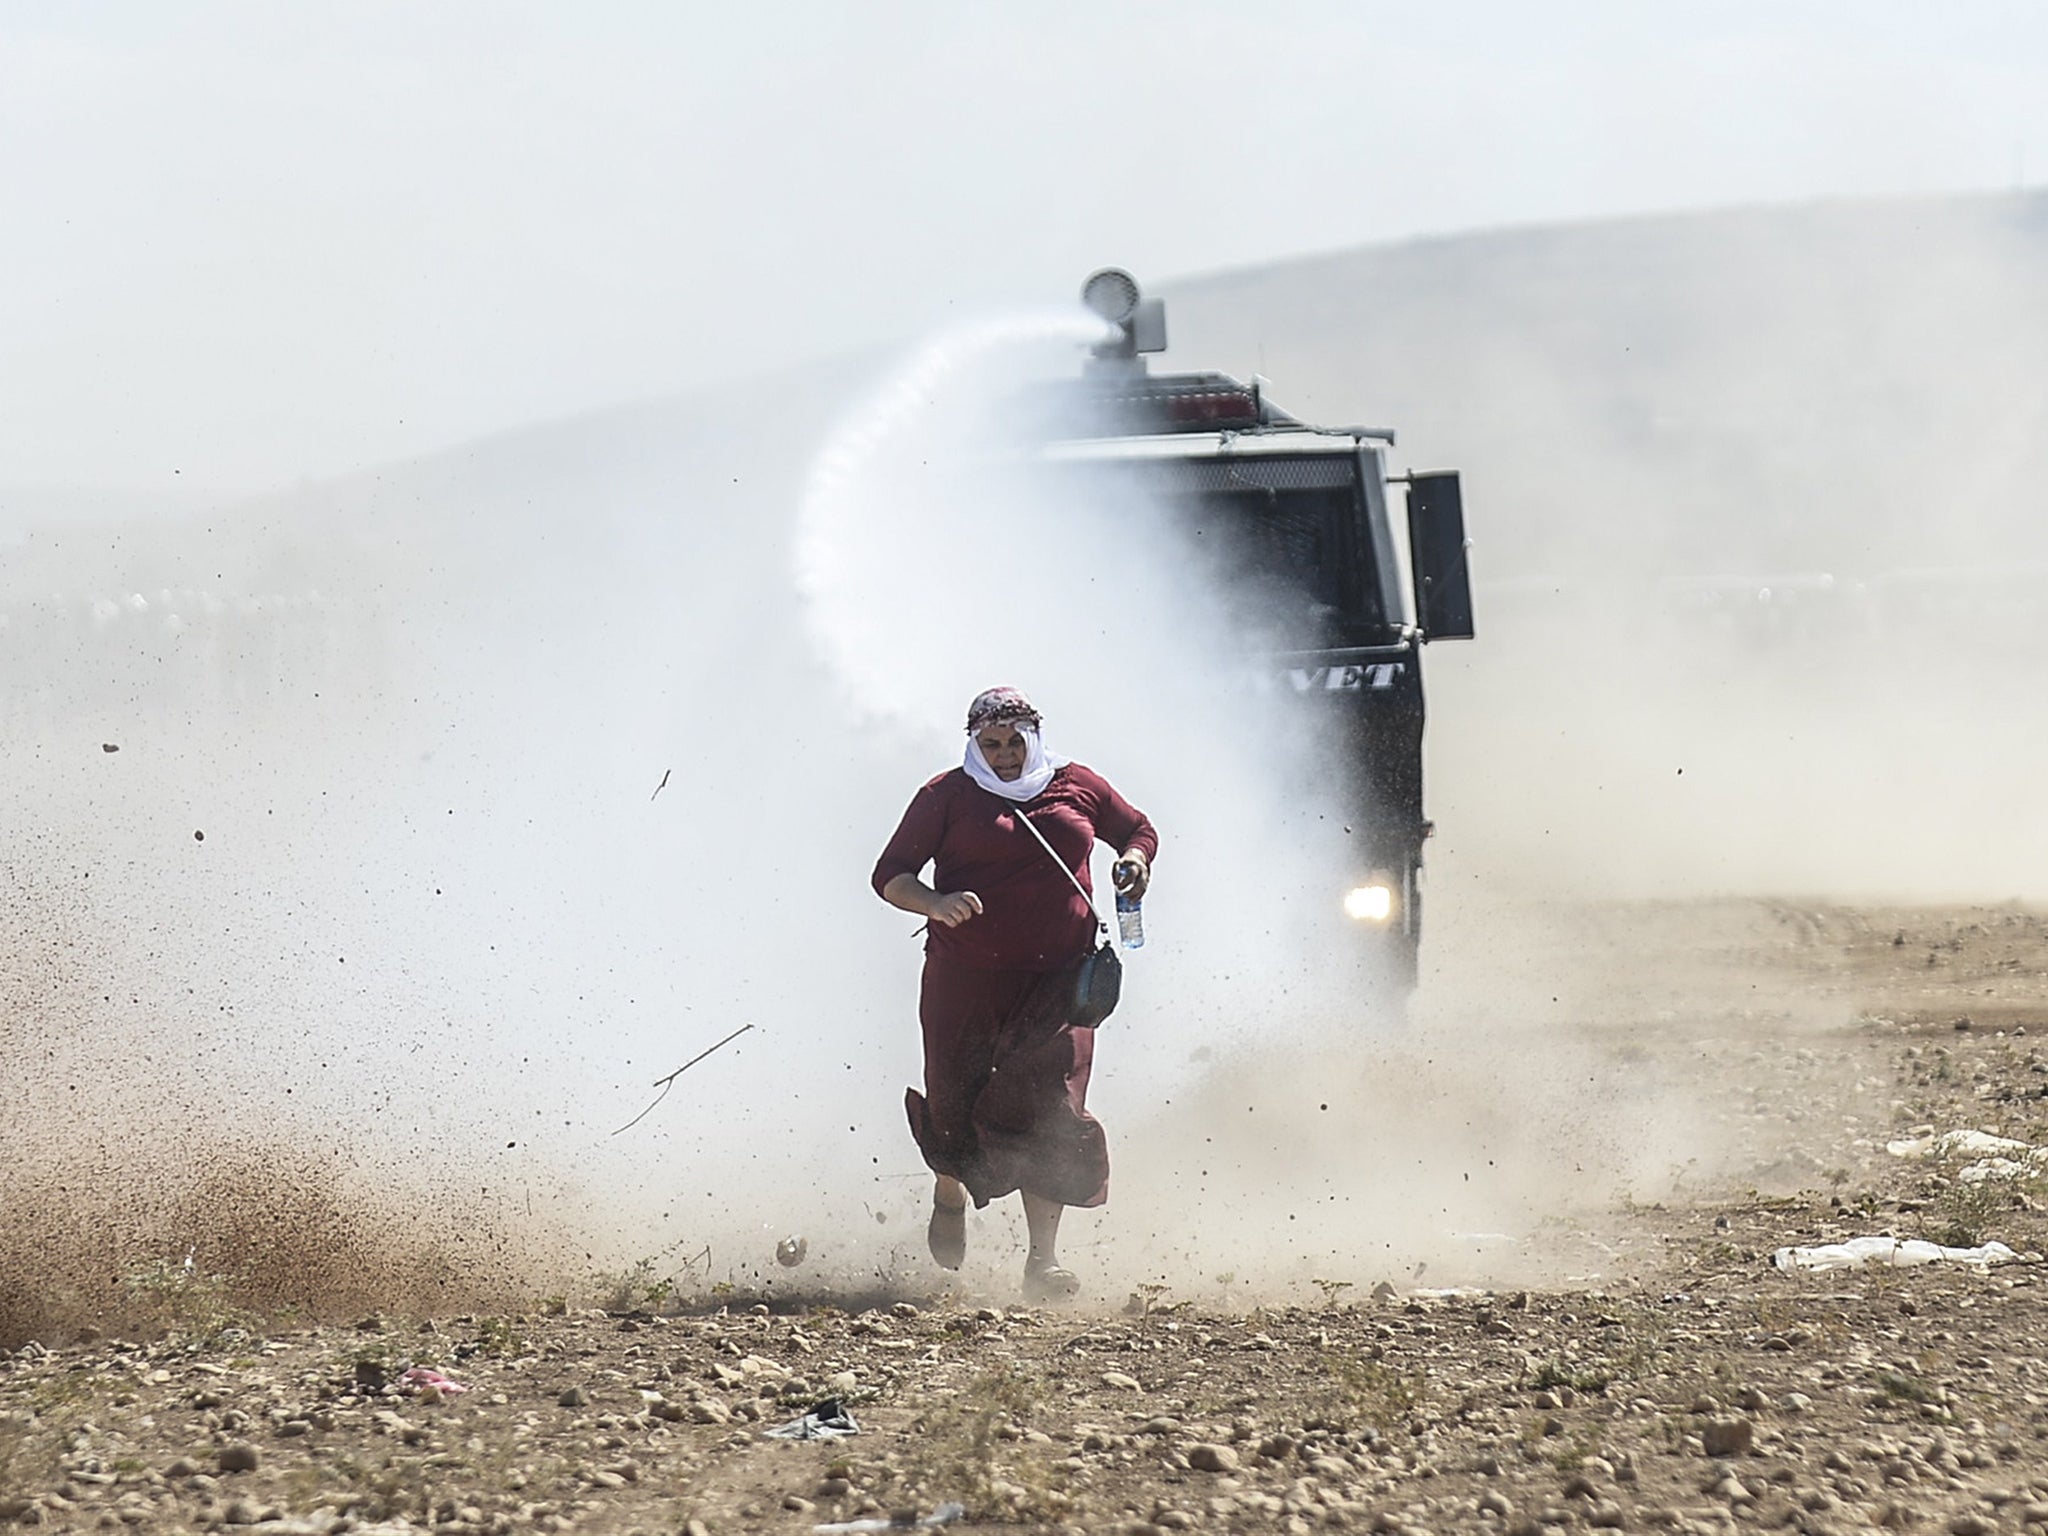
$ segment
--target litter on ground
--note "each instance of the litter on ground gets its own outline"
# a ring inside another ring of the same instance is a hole
[[[765,1432],[768,1437],[795,1440],[826,1440],[849,1437],[860,1433],[860,1428],[838,1399],[827,1399],[799,1417]]]
[[[965,1506],[954,1501],[941,1505],[930,1514],[920,1517],[908,1512],[887,1518],[871,1518],[813,1526],[816,1533],[858,1533],[934,1528],[952,1524],[965,1516]]]
[[[1985,1157],[2032,1153],[2037,1149],[2025,1142],[1997,1136],[1979,1129],[1966,1129],[1927,1135],[1888,1142],[1885,1150],[1893,1156],[1910,1159],[1923,1159],[1962,1156]]]
[[[1927,1241],[1871,1236],[1828,1245],[1780,1248],[1773,1254],[1773,1266],[1781,1270],[1836,1270],[1861,1268],[1871,1264],[1884,1267],[1912,1267],[1939,1262],[1953,1262],[1981,1268],[1994,1264],[2014,1261],[2019,1256],[2005,1244],[1993,1241],[1973,1248],[1946,1247]]]
[[[1887,1143],[1886,1149],[1892,1156],[1914,1160],[1944,1160],[1965,1157],[1977,1159],[1957,1171],[1957,1178],[1963,1183],[1977,1183],[1989,1179],[2023,1178],[2048,1169],[2048,1150],[2022,1141],[2000,1137],[1976,1128],[1937,1134],[1930,1133]]]
[[[413,1365],[398,1378],[401,1386],[428,1400],[437,1401],[469,1391],[468,1387],[431,1368]]]

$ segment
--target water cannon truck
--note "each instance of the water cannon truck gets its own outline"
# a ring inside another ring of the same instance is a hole
[[[1089,276],[1082,300],[1107,326],[1078,379],[1061,381],[1043,395],[1046,452],[1157,499],[1212,554],[1219,583],[1248,595],[1247,675],[1316,715],[1346,814],[1313,834],[1342,840],[1330,864],[1345,874],[1328,899],[1347,916],[1372,967],[1403,988],[1415,985],[1422,919],[1424,847],[1433,830],[1424,806],[1424,647],[1432,642],[1471,639],[1475,632],[1460,479],[1456,471],[1394,472],[1388,465],[1396,434],[1388,428],[1310,425],[1277,406],[1256,374],[1248,383],[1222,373],[1153,373],[1146,359],[1166,349],[1165,309],[1120,268]]]

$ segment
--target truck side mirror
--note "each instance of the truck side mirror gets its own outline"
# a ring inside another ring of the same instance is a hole
[[[1412,571],[1423,640],[1470,639],[1475,635],[1468,559],[1459,476],[1456,471],[1415,473],[1408,476],[1408,514]]]

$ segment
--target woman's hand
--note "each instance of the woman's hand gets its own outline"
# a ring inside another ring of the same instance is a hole
[[[1115,862],[1112,869],[1113,883],[1118,891],[1135,899],[1142,899],[1149,885],[1149,863],[1140,849],[1133,848],[1124,852]]]
[[[948,927],[956,927],[983,912],[980,898],[972,891],[940,894],[912,874],[905,873],[894,876],[882,889],[882,898],[900,909],[923,916],[929,921]]]
[[[968,891],[936,895],[929,904],[926,914],[930,921],[950,928],[956,927],[983,912],[982,902],[975,893]]]

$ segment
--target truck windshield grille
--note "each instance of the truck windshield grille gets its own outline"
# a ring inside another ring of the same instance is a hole
[[[1348,490],[1212,492],[1188,499],[1184,507],[1185,527],[1238,620],[1272,649],[1309,649],[1343,644],[1360,626],[1375,626],[1381,617],[1371,599],[1377,587],[1361,568],[1363,543],[1355,536],[1356,502]]]
[[[1251,642],[1272,649],[1311,649],[1355,643],[1381,629],[1385,621],[1355,457],[1325,456],[1167,459],[1126,465],[1145,493],[1160,503],[1197,554]]]

